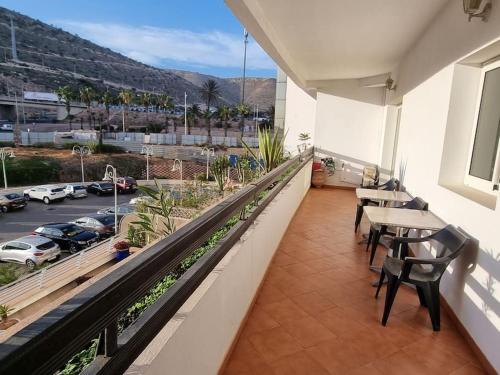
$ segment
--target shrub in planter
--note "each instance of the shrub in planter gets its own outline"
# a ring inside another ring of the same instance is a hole
[[[130,252],[130,244],[126,241],[120,241],[116,243],[113,246],[116,251],[116,258],[117,260],[121,260],[129,256]]]

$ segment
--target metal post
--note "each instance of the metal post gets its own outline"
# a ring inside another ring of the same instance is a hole
[[[145,155],[146,159],[147,167],[146,173],[147,181],[149,181],[149,157],[152,156],[153,156],[154,152],[153,147],[149,145],[143,145],[141,150],[141,154]]]
[[[8,148],[0,148],[0,157],[2,161],[3,172],[4,184],[5,189],[7,189],[8,188],[6,172],[5,161],[7,157],[11,158],[15,157],[15,156],[12,150]]]
[[[117,179],[117,175],[116,168],[109,164],[106,167],[106,168],[103,180],[111,180],[114,186],[114,207],[115,229],[115,236],[118,232],[118,227],[117,206],[117,185],[116,187]]]
[[[85,182],[84,173],[84,165],[83,160],[84,156],[90,155],[91,153],[89,147],[85,146],[74,145],[72,152],[73,155],[77,155],[80,156],[81,164],[82,186]]]
[[[187,135],[187,94],[185,91],[184,99],[185,97],[184,110],[185,108],[184,119],[185,130],[184,134]]]
[[[208,181],[209,176],[209,172],[210,156],[214,156],[215,155],[215,151],[214,148],[212,148],[204,147],[202,150],[201,155],[206,155],[206,177]]]
[[[246,29],[244,29],[244,53],[243,70],[242,87],[241,104],[244,104],[245,100],[245,88],[246,70],[246,65],[247,51],[248,39],[248,35],[249,35]]]

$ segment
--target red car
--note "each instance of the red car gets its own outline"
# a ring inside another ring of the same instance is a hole
[[[117,192],[120,193],[135,193],[137,190],[137,183],[135,179],[131,177],[119,177],[117,180],[116,184]]]

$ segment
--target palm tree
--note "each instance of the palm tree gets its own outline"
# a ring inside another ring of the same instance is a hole
[[[267,109],[266,113],[269,118],[269,124],[271,128],[274,128],[275,109],[275,106],[273,105],[269,105],[271,106]]]
[[[131,91],[129,90],[124,89],[122,90],[121,90],[118,96],[120,103],[122,103],[122,118],[123,132],[124,132],[129,129],[126,126],[125,118],[126,116],[128,121],[128,112],[131,104],[133,100],[133,95]]]
[[[246,116],[250,113],[250,108],[245,104],[238,104],[236,107],[236,109],[237,113],[241,116],[240,123],[241,136],[243,139],[244,133],[244,120]]]
[[[106,113],[106,122],[108,131],[109,131],[110,123],[110,107],[113,102],[114,102],[114,98],[112,94],[110,93],[108,89],[101,95],[100,102],[104,105]],[[99,142],[99,146],[101,147],[103,142],[102,137],[102,124],[100,125]]]
[[[168,118],[169,120],[168,111],[169,111],[173,110],[175,106],[174,105],[172,97],[164,93],[163,93],[159,95],[158,100],[159,107],[163,109],[165,112],[165,125],[166,131],[168,134]]]
[[[72,124],[71,105],[71,100],[73,100],[75,96],[75,94],[73,90],[70,86],[69,87],[68,85],[57,88],[56,93],[57,94],[60,101],[64,101],[67,114],[67,117],[66,117],[69,121],[69,129],[71,132],[72,128]]]
[[[187,112],[188,124],[188,134],[191,134],[191,125],[195,125],[196,124],[198,119],[202,114],[200,109],[198,105],[197,104],[193,104],[192,106],[188,108]]]
[[[93,88],[89,86],[86,86],[80,89],[80,98],[85,104],[87,108],[88,117],[89,125],[89,130],[92,126],[91,107],[93,101],[95,97],[95,92]]]
[[[143,92],[140,96],[139,101],[140,99],[141,106],[142,104],[145,108],[146,114],[146,122],[149,122],[149,106],[151,105],[152,99],[152,94],[148,92]]]
[[[230,118],[231,114],[231,109],[227,106],[222,106],[217,109],[216,115],[219,120],[224,124],[224,137],[227,137],[228,126],[228,122]]]
[[[220,96],[220,90],[219,86],[215,80],[210,79],[205,81],[200,90],[200,93],[203,99],[205,100],[208,114],[210,111],[210,105],[217,102]],[[208,134],[209,138],[211,135],[211,131],[210,116],[205,116]]]

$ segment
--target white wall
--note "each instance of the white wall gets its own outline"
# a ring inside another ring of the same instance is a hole
[[[442,280],[441,292],[458,317],[495,368],[500,371],[500,356],[498,356],[498,345],[500,339],[500,243],[498,232],[500,225],[500,209],[493,210],[439,185],[439,180],[450,102],[452,98],[452,82],[454,74],[454,65],[449,65],[427,80],[419,85],[404,96],[398,150],[398,160],[407,159],[406,186],[413,195],[420,196],[429,202],[430,209],[447,222],[461,227],[467,232],[479,240],[480,251],[476,254],[468,253],[451,265]]]
[[[293,153],[296,153],[297,145],[303,143],[298,140],[300,133],[309,133],[311,137],[310,143],[313,144],[315,137],[316,103],[316,99],[293,82],[293,80],[288,77],[287,81],[286,102],[285,127],[287,134],[285,141],[285,146],[287,150]]]
[[[317,105],[315,135],[315,145],[323,149],[364,161],[375,164],[379,162],[384,122],[384,109],[382,105],[369,103],[318,91],[317,98]]]
[[[310,186],[311,163],[308,163],[278,195],[275,199],[263,212],[235,246],[225,256],[178,312],[136,360],[126,373],[148,375],[164,374],[187,375],[213,374],[217,373],[262,280],[266,270],[292,217]]]

